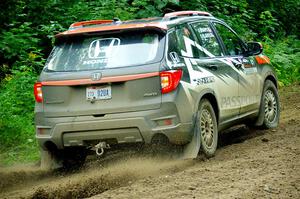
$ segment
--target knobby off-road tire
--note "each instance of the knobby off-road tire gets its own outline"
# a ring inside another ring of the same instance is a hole
[[[40,164],[41,169],[46,170],[53,170],[58,169],[63,167],[60,161],[59,162],[57,158],[56,158],[54,154],[47,150],[45,150],[41,148],[40,150],[41,160],[41,166]]]
[[[278,126],[280,115],[280,104],[279,100],[278,91],[276,87],[272,81],[268,80],[266,80],[264,86],[261,102],[260,111],[260,116],[258,116],[263,118],[263,122],[261,126],[264,129],[274,128]]]
[[[200,101],[198,112],[197,114],[196,129],[200,135],[200,141],[201,143],[200,152],[203,152],[206,157],[209,158],[214,156],[217,148],[218,140],[218,132],[216,116],[213,108],[209,101],[206,99],[204,99]]]
[[[73,148],[71,147],[69,148],[64,149],[60,152],[61,154],[59,158],[60,160],[61,158],[62,164],[64,169],[68,170],[72,170],[81,168],[85,162],[87,155],[87,150],[83,148],[79,147]]]

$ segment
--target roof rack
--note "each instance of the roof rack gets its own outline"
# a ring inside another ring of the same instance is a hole
[[[92,25],[96,25],[110,23],[115,22],[112,20],[89,20],[91,21],[86,21],[76,22],[70,25],[69,29],[73,29],[82,27]]]
[[[178,11],[176,12],[167,13],[163,16],[166,18],[176,18],[182,16],[213,16],[210,13],[202,11]]]

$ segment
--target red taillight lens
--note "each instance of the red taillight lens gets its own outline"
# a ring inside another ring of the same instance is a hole
[[[36,102],[40,103],[43,102],[42,88],[42,84],[40,83],[35,83],[34,86],[34,94]]]
[[[181,79],[182,75],[182,70],[169,70],[171,71],[166,71],[160,72],[160,73],[161,82],[162,94],[168,93],[176,89]]]

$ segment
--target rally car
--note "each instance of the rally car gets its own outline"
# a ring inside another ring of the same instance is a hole
[[[68,167],[83,164],[90,149],[100,155],[111,147],[129,143],[133,144],[138,143],[149,144],[160,139],[164,139],[173,144],[184,146],[183,158],[195,158],[200,151],[210,158],[216,153],[219,132],[236,124],[245,123],[272,129],[278,125],[280,112],[277,81],[268,57],[262,54],[263,49],[261,44],[256,42],[245,42],[223,21],[214,17],[210,13],[197,11],[180,11],[166,14],[162,17],[127,21],[113,20],[96,20],[73,23],[68,30],[56,35],[55,45],[37,82],[34,86],[36,136],[42,151],[42,163],[51,167],[58,166]]]

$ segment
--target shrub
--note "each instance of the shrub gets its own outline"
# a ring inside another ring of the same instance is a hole
[[[1,143],[0,146],[2,149],[7,147],[11,147],[22,143],[28,139],[34,139],[33,116],[34,103],[33,90],[33,85],[36,80],[36,76],[31,73],[26,71],[24,72],[14,71],[13,75],[7,76],[2,83],[1,87],[0,100],[0,139]]]
[[[269,39],[268,38],[264,44],[264,46],[265,54],[269,56],[278,76],[280,86],[287,85],[288,85],[294,82],[300,82],[300,40],[296,39],[296,37],[295,36],[291,36],[282,40],[274,41]]]
[[[33,94],[33,86],[36,79],[36,75],[29,71],[13,71],[13,74],[8,76],[2,81],[0,89],[0,153],[0,164],[9,164],[15,162],[24,162],[36,160],[38,159],[38,151],[35,136],[35,132],[33,122],[34,99]]]

